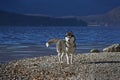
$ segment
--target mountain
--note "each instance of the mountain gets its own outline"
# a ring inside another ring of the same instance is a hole
[[[92,15],[86,16],[74,17],[76,16],[70,17],[66,17],[68,16],[62,17],[53,17],[42,15],[29,15],[31,14],[27,15],[14,13],[2,11],[0,11],[0,25],[7,26],[88,26],[86,25],[91,26],[120,26],[120,7],[116,7],[118,8],[115,8],[112,10],[104,14],[100,15]]]
[[[81,19],[87,22],[89,24],[87,25],[98,26],[102,26],[100,25],[105,26],[119,26],[120,24],[120,7],[116,7],[118,8],[115,8],[112,10],[102,15],[97,15],[83,16],[79,17],[79,19]]]
[[[68,17],[70,18],[63,17],[59,18],[55,17],[44,16],[40,15],[26,15],[14,13],[4,11],[0,11],[0,25],[3,26],[87,26],[87,23],[84,21],[80,19],[78,19],[75,17]]]

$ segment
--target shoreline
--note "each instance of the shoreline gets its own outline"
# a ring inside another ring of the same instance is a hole
[[[48,48],[47,48],[44,46],[40,44],[0,44],[0,55],[1,53],[0,59],[0,63],[8,63],[9,61],[22,59],[26,58],[30,58],[42,56],[57,55],[57,53],[55,47],[56,46],[52,46]],[[89,46],[91,45],[87,46],[89,45],[85,45],[83,46],[82,44],[83,48],[81,47],[80,49],[79,46],[76,50],[76,53],[80,53],[81,54],[87,52],[89,52],[91,48],[85,48],[85,46],[91,47]]]
[[[10,62],[6,64],[1,65],[0,68],[0,75],[1,73],[0,79],[6,80],[9,79],[15,79],[22,80],[20,79],[29,80],[42,80],[46,79],[55,80],[55,79],[62,80],[67,80],[65,79],[72,80],[119,80],[120,78],[119,74],[120,72],[120,52],[101,52],[99,53],[94,53],[76,54],[74,57],[73,64],[71,65],[72,64],[67,65],[65,61],[63,64],[58,63],[58,59],[57,56],[46,56],[40,57],[28,58],[20,60]]]

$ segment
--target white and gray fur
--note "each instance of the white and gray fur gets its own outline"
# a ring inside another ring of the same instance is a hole
[[[53,39],[50,39],[46,44],[47,47],[52,44],[56,44],[56,49],[58,53],[58,58],[60,63],[63,63],[63,56],[66,55],[67,63],[68,64],[72,64],[73,60],[73,56],[75,52],[76,45],[75,42],[75,38],[72,32],[67,32],[65,38],[66,39],[55,39],[57,38]]]

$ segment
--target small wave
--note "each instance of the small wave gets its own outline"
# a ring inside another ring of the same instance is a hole
[[[12,46],[7,48],[8,49],[13,49],[24,48],[28,48],[30,46]]]

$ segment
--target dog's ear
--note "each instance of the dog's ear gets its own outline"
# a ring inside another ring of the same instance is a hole
[[[65,33],[67,34],[65,35],[72,34],[74,33],[71,31]]]
[[[66,32],[66,36],[70,36],[73,37],[74,35],[72,31],[68,32]]]
[[[74,35],[72,31],[69,32],[71,33],[69,34]]]
[[[68,36],[69,34],[69,32],[65,32],[67,33],[64,35]]]

